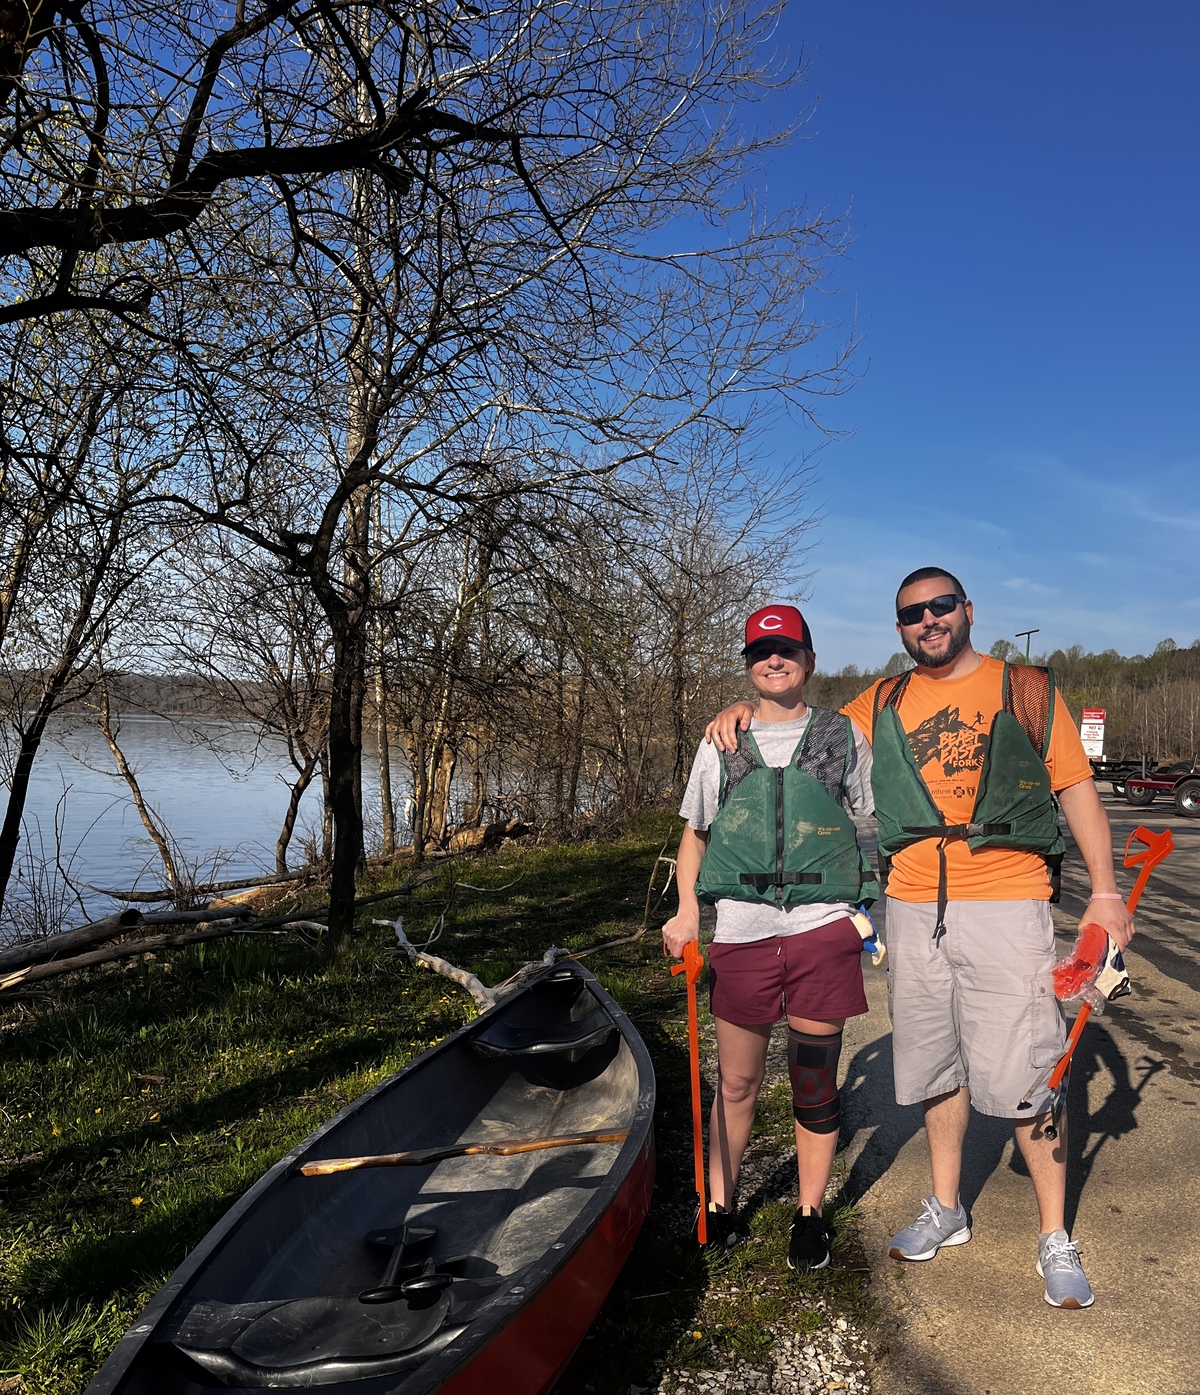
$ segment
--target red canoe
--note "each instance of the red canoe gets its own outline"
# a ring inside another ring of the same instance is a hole
[[[89,1387],[89,1395],[198,1395],[215,1390],[317,1389],[338,1395],[544,1395],[562,1373],[629,1255],[649,1206],[653,1180],[654,1073],[644,1045],[630,1022],[587,970],[568,960],[537,975],[511,996],[351,1105],[272,1168],[201,1242],[139,1318]],[[382,1167],[305,1177],[300,1168],[324,1159],[606,1132],[627,1133],[625,1141],[563,1147],[508,1155],[474,1154],[411,1166]]]

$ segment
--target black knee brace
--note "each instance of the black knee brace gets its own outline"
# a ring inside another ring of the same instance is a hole
[[[837,1073],[843,1034],[816,1035],[789,1028],[788,1047],[788,1065],[793,1094],[795,1119],[803,1127],[814,1133],[830,1133],[839,1129],[841,1120],[840,1099],[837,1083]]]

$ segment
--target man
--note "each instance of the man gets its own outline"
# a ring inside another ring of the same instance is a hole
[[[1016,1106],[1064,1050],[1066,1025],[1052,988],[1051,873],[1063,849],[1049,792],[1054,792],[1091,877],[1092,896],[1081,923],[1099,923],[1122,950],[1134,929],[1115,884],[1110,827],[1076,731],[1045,670],[1007,665],[977,653],[971,645],[972,607],[959,580],[942,568],[925,567],[906,576],[896,596],[896,629],[916,669],[876,684],[842,709],[874,743],[872,781],[882,852],[891,855],[886,922],[897,1103],[923,1103],[933,1186],[916,1221],[893,1237],[888,1250],[894,1258],[921,1262],[972,1237],[959,1194],[962,1148],[971,1103],[982,1113],[1015,1119],[1015,1138],[1033,1183],[1041,1221],[1036,1266],[1051,1306],[1083,1309],[1095,1300],[1064,1226],[1067,1144],[1064,1118],[1053,1141],[1045,1135],[1051,1099],[1043,1084],[1033,1095],[1031,1112]],[[748,703],[724,711],[709,730],[721,750],[735,746],[737,728],[748,723]]]

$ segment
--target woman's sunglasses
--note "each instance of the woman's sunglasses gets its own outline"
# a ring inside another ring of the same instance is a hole
[[[952,613],[960,603],[965,603],[966,597],[956,594],[943,594],[922,602],[905,606],[897,610],[897,620],[903,626],[912,626],[921,622],[927,609],[935,617],[940,618]]]
[[[775,640],[758,640],[745,651],[748,662],[752,664],[762,661],[774,655],[778,655],[786,660],[798,661],[804,651],[802,647],[785,641]]]

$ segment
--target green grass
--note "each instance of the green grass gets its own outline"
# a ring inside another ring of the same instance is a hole
[[[678,1045],[667,1059],[671,1073],[663,1071],[664,1058],[651,1044],[659,1080],[659,1111],[656,1121],[660,1150],[658,1202],[603,1316],[584,1343],[583,1353],[561,1388],[563,1395],[625,1395],[631,1385],[655,1387],[665,1370],[723,1369],[742,1363],[766,1365],[776,1324],[798,1334],[823,1328],[829,1317],[843,1314],[861,1322],[872,1313],[856,1239],[856,1212],[838,1195],[824,1211],[833,1226],[834,1267],[818,1274],[797,1275],[786,1268],[789,1227],[795,1208],[794,1199],[764,1203],[751,1214],[748,1239],[724,1252],[699,1251],[693,1239],[681,1239],[664,1220],[670,1202],[694,1198],[686,1078],[674,1072],[686,1069],[686,1058]],[[752,1142],[783,1156],[795,1145],[789,1086],[784,1082],[761,1096]],[[682,1020],[671,1024],[673,1038],[686,1042]],[[836,1189],[845,1169],[835,1162],[833,1185]]]
[[[77,1395],[85,1386],[139,1309],[213,1223],[270,1165],[338,1109],[475,1015],[468,995],[444,980],[404,965],[386,951],[393,935],[370,920],[401,911],[410,937],[419,944],[446,915],[437,950],[494,984],[554,943],[576,950],[628,934],[640,924],[648,869],[677,820],[655,815],[612,843],[523,848],[510,844],[486,859],[451,864],[413,897],[365,910],[354,947],[333,957],[290,940],[221,941],[0,1007],[0,1375],[19,1374],[29,1395]],[[669,1365],[722,1365],[732,1352],[753,1360],[765,1324],[785,1313],[802,1325],[808,1284],[780,1274],[789,1210],[763,1207],[751,1243],[715,1260],[703,1255],[668,1220],[692,1196],[684,996],[651,936],[586,961],[635,1021],[655,1061],[659,1085],[659,1171],[654,1210],[583,1360],[566,1377],[565,1392],[615,1392],[653,1383]],[[766,1100],[759,1129],[776,1130],[786,1148],[786,1100]],[[709,1296],[732,1285],[737,1301]]]

